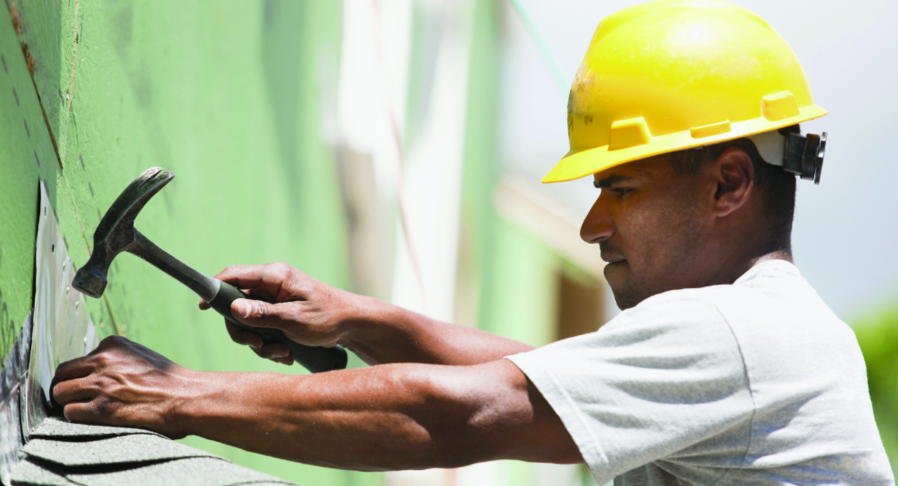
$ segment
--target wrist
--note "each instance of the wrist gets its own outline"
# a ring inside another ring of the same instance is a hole
[[[340,335],[339,344],[350,349],[355,349],[366,346],[370,341],[383,333],[385,326],[391,322],[390,316],[395,306],[383,302],[375,298],[366,296],[352,294],[352,304],[347,306],[350,310],[340,324]]]
[[[184,368],[181,374],[183,381],[183,390],[173,402],[169,410],[169,418],[180,437],[191,435],[202,435],[202,425],[212,414],[215,410],[225,404],[220,392],[227,387],[221,387],[222,375],[228,375],[232,373],[221,373],[197,371]]]

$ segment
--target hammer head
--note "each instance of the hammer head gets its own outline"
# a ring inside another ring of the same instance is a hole
[[[174,177],[174,173],[154,167],[147,170],[131,183],[115,201],[103,217],[94,235],[94,244],[93,251],[87,263],[77,271],[72,283],[73,287],[85,294],[98,299],[103,293],[107,284],[107,271],[115,256],[129,247],[135,240],[134,220],[147,201],[153,196]]]

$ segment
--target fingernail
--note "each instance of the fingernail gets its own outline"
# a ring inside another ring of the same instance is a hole
[[[239,301],[235,303],[235,306],[238,314],[244,318],[248,317],[251,311],[251,305],[247,302],[243,301]]]
[[[277,358],[285,358],[290,355],[289,354],[288,352],[275,352],[274,354],[273,352],[273,356]]]

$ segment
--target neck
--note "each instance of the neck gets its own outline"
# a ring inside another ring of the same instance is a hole
[[[708,279],[704,285],[731,284],[755,265],[772,260],[781,260],[793,263],[791,248],[791,241],[790,234],[780,238],[775,238],[762,234],[754,234],[742,239],[742,244],[732,244],[733,249],[719,266],[717,272]]]

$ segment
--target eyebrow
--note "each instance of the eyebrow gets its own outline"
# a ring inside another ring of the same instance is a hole
[[[612,175],[593,182],[594,187],[599,188],[607,188],[614,184],[634,179],[629,176],[616,175]]]

